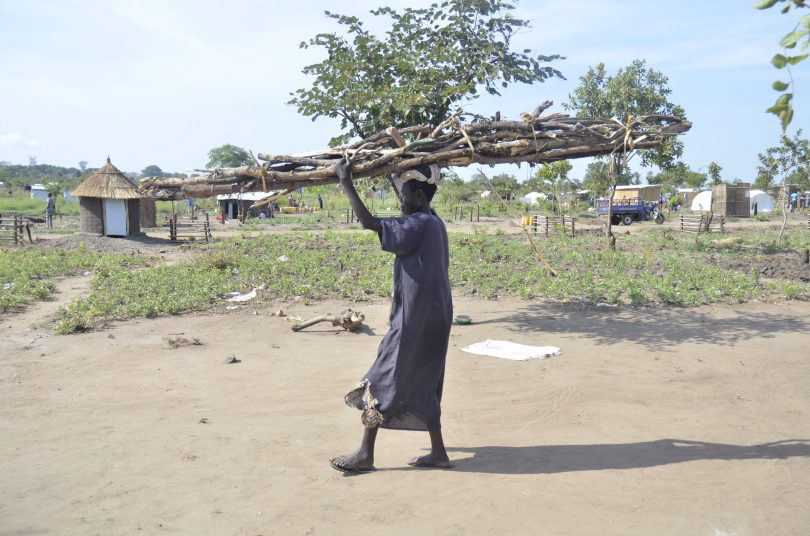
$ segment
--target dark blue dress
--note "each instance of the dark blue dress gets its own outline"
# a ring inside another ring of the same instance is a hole
[[[382,219],[381,245],[384,250],[395,254],[392,304],[389,329],[379,346],[377,358],[359,386],[346,397],[347,404],[367,411],[369,396],[363,397],[364,391],[368,390],[382,419],[381,427],[393,429],[414,430],[440,430],[440,406],[449,336],[452,320],[452,300],[448,275],[449,257],[447,233],[443,221],[435,215],[426,213],[417,213],[403,217]]]

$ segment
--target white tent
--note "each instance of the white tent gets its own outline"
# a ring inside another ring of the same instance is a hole
[[[712,190],[707,190],[699,193],[694,196],[691,206],[691,210],[696,211],[711,211],[712,194]]]
[[[537,204],[538,200],[538,199],[545,198],[545,194],[540,193],[536,192],[530,192],[522,199],[524,199],[526,203],[533,204]]]
[[[753,215],[754,209],[756,203],[757,213],[768,212],[773,212],[775,205],[773,198],[761,190],[750,190],[750,208]],[[711,211],[712,191],[708,190],[700,193],[695,196],[691,205],[691,210],[696,211]]]
[[[757,212],[773,212],[775,207],[774,199],[762,190],[751,190],[750,192],[751,212],[754,213],[754,205],[757,204]]]

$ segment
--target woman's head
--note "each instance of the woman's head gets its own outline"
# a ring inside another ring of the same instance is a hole
[[[434,170],[427,166],[419,166],[399,176],[406,181],[401,184],[401,191],[400,200],[402,213],[407,215],[417,212],[426,212],[430,211],[430,203],[437,190],[436,180],[427,181],[434,178],[436,173],[440,173],[437,168]]]

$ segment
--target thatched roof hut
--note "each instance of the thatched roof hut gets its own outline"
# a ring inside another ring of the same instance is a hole
[[[91,175],[76,188],[72,194],[79,198],[80,210],[80,232],[91,234],[109,236],[127,236],[140,234],[139,212],[140,194],[133,184],[111,162],[108,156],[106,164]]]

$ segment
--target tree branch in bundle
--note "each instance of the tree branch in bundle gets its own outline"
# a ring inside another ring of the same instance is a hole
[[[345,154],[353,161],[353,178],[373,178],[406,171],[421,165],[466,166],[473,164],[541,163],[567,159],[609,155],[628,149],[650,149],[659,147],[669,138],[689,131],[691,124],[681,118],[667,115],[652,115],[636,118],[625,125],[615,119],[570,117],[562,114],[553,114],[538,118],[533,114],[523,121],[503,121],[488,120],[464,124],[459,121],[460,113],[456,112],[438,126],[416,125],[402,128],[390,127],[347,147],[289,155],[273,155],[258,152],[254,165],[206,170],[204,175],[187,179],[148,177],[141,180],[140,191],[157,199],[173,200],[230,193],[287,189],[338,183],[334,168]]]

